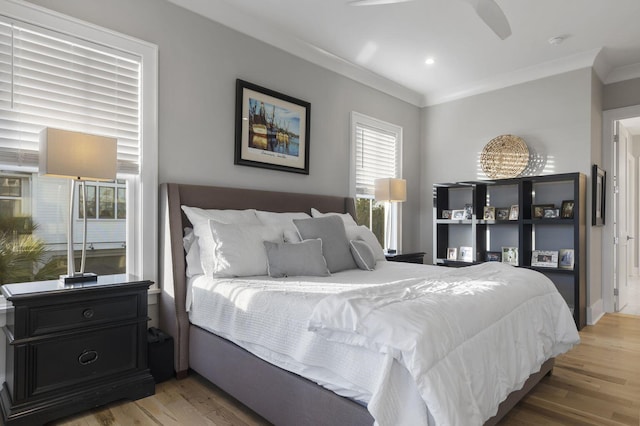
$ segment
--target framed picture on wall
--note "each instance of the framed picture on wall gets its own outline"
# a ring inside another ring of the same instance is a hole
[[[592,226],[604,226],[605,224],[606,191],[606,171],[605,171],[594,164],[592,168]]]
[[[234,164],[257,167],[304,174],[309,174],[310,103],[237,79],[236,84],[236,121],[235,150]]]

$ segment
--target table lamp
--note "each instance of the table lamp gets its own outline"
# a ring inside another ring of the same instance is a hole
[[[388,207],[390,207],[390,203],[397,202],[402,202],[406,201],[406,180],[397,178],[381,178],[374,181],[375,188],[374,197],[376,201],[382,201],[388,203]],[[396,249],[389,249],[390,241],[390,227],[391,223],[390,218],[390,209],[387,209],[387,213],[385,215],[385,247],[387,247],[387,253],[392,254],[396,253]]]
[[[60,280],[66,283],[97,281],[97,275],[93,273],[85,273],[86,243],[87,225],[85,181],[110,181],[115,180],[117,171],[117,140],[113,138],[53,128],[46,128],[40,132],[39,175],[70,178],[70,191],[67,254],[67,275],[60,276]],[[76,183],[80,183],[83,191],[83,233],[81,267],[79,272],[75,271],[73,225],[73,218]]]

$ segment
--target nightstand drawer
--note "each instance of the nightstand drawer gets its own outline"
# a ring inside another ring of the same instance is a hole
[[[115,322],[120,320],[133,319],[138,316],[138,298],[136,294],[126,296],[89,300],[79,303],[74,303],[30,308],[30,335],[35,336],[62,330],[78,328],[105,322]]]
[[[80,385],[84,382],[92,382],[103,377],[111,376],[137,369],[139,327],[136,323],[107,329],[96,332],[84,333],[66,338],[58,338],[30,345],[30,351],[34,359],[35,370],[34,387],[31,392],[32,396],[57,389]]]

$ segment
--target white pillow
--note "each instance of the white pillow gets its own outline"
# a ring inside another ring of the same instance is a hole
[[[213,272],[213,276],[224,277],[234,277],[267,275],[267,256],[264,241],[282,243],[283,239],[280,229],[263,225],[241,224],[226,224],[210,220],[209,224],[214,244],[214,255],[215,259]]]
[[[373,252],[376,261],[385,261],[386,259],[384,252],[384,250],[378,240],[374,233],[367,227],[363,225],[353,227],[347,227],[346,230],[347,236],[349,240],[362,240],[366,242],[369,246]]]
[[[290,243],[296,243],[301,241],[297,229],[293,223],[293,219],[303,219],[312,217],[308,214],[303,212],[286,212],[280,213],[256,210],[256,215],[262,224],[270,226],[279,227],[284,235],[284,241]]]
[[[319,212],[316,208],[311,208],[311,216],[315,218],[320,217],[331,215],[336,215],[342,218],[343,221],[346,228],[358,226],[352,216],[348,213],[337,213],[333,212],[323,213]]]
[[[208,221],[213,220],[221,223],[236,224],[248,224],[261,225],[253,209],[249,210],[223,210],[213,209],[207,210],[195,207],[191,207],[182,205],[182,209],[193,226],[194,233],[198,242],[201,268],[205,273],[211,277],[215,268],[214,264],[215,260],[214,255],[214,244]]]
[[[184,229],[183,245],[186,253],[186,276],[191,277],[204,274],[201,264],[200,254],[200,250],[197,237],[195,235],[192,228],[188,227]]]

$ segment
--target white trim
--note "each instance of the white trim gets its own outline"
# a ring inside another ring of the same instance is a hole
[[[587,325],[594,325],[603,317],[605,313],[603,309],[603,302],[600,298],[594,305],[587,307]]]
[[[21,0],[0,0],[0,14],[16,20],[44,27],[54,31],[72,34],[76,37],[139,56],[142,61],[141,79],[142,83],[142,91],[140,103],[141,115],[141,143],[140,148],[142,159],[139,175],[135,177],[137,190],[128,190],[128,213],[132,219],[127,221],[127,239],[129,246],[127,252],[127,271],[142,278],[156,281],[158,275],[157,256],[158,238],[157,234],[158,212],[158,112],[157,106],[158,98],[158,49],[156,45],[89,23],[76,19]]]
[[[640,105],[603,111],[602,136],[602,155],[603,167],[607,173],[606,186],[605,223],[603,233],[602,262],[602,298],[603,304],[602,308],[604,312],[615,312],[614,304],[615,300],[613,293],[614,285],[614,274],[613,255],[614,251],[613,212],[612,198],[613,190],[613,180],[610,172],[614,170],[613,139],[613,125],[614,121],[640,116]]]

